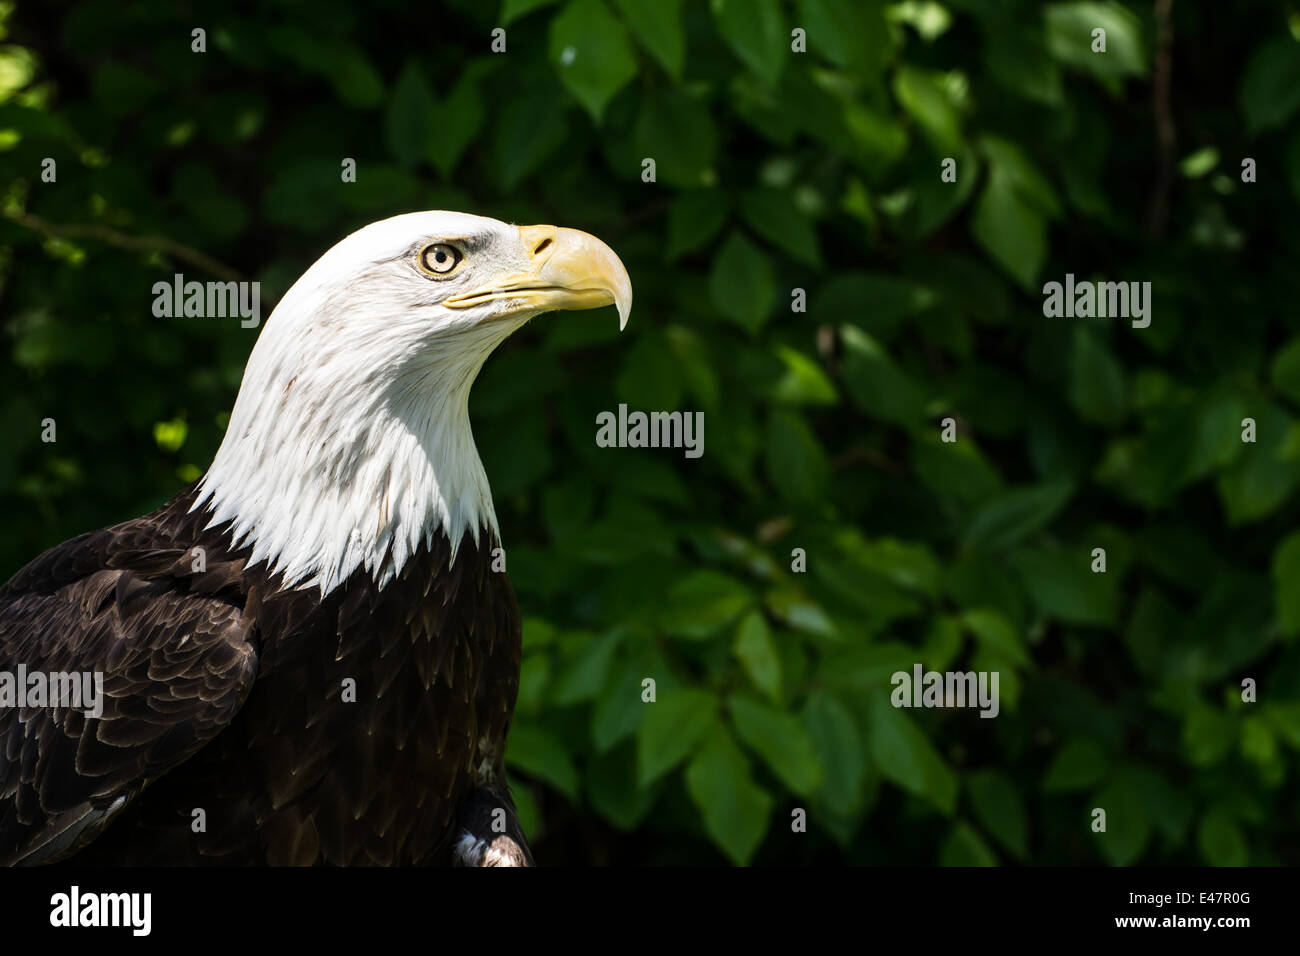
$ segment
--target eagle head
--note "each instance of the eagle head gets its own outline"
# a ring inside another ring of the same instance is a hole
[[[454,554],[464,535],[498,534],[488,483],[475,447],[467,413],[470,388],[490,353],[514,331],[542,312],[615,306],[623,329],[632,303],[631,280],[619,259],[605,243],[579,230],[545,225],[518,226],[460,212],[430,211],[401,215],[368,225],[335,244],[296,281],[271,313],[250,356],[223,443],[201,483],[194,507],[211,509],[210,527],[227,525],[236,543],[252,545],[251,565],[264,560],[289,585],[333,590],[361,566],[383,587],[422,542],[446,533]]]

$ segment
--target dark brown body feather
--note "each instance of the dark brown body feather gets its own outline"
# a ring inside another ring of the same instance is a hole
[[[245,568],[246,550],[232,550],[224,531],[203,531],[208,515],[190,512],[193,487],[151,515],[73,539],[38,557],[0,590],[0,670],[103,671],[105,700],[100,720],[70,710],[0,708],[0,863],[45,862],[71,856],[77,863],[390,864],[451,863],[453,841],[465,826],[479,832],[485,808],[504,807],[511,837],[527,852],[505,784],[502,753],[519,683],[520,637],[517,605],[507,576],[490,570],[491,537],[463,539],[453,564],[445,535],[412,556],[395,579],[379,590],[363,568],[323,599],[318,589],[284,590],[260,568]],[[355,703],[344,702],[344,682],[355,681]],[[203,548],[204,570],[195,571],[197,548]],[[195,833],[199,809],[206,827]]]

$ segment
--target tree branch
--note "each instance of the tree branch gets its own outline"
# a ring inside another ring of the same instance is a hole
[[[50,238],[83,239],[94,239],[125,250],[141,252],[159,252],[192,265],[222,279],[239,281],[245,278],[237,270],[198,250],[166,237],[158,236],[133,236],[105,226],[92,224],[79,224],[57,225],[28,212],[5,212],[7,219]]]

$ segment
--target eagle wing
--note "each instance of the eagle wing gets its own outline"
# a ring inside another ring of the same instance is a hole
[[[257,675],[257,656],[248,596],[242,592],[242,559],[205,564],[206,557],[180,546],[151,521],[157,514],[73,539],[37,557],[0,590],[0,671],[17,675],[20,663],[28,672],[102,673],[101,715],[87,716],[84,708],[0,707],[0,864],[41,863],[61,859],[89,842],[154,780],[192,755],[229,723],[243,704]]]

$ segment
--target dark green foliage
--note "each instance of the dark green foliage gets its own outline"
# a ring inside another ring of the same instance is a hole
[[[234,320],[153,318],[154,281],[218,276],[155,241],[163,236],[261,283],[266,307],[334,241],[368,221],[427,207],[584,228],[611,243],[629,267],[637,300],[625,334],[609,312],[544,317],[516,336],[483,369],[471,406],[526,624],[522,689],[509,753],[524,821],[541,862],[1270,863],[1300,861],[1300,495],[1300,230],[1300,13],[1273,2],[1174,3],[1171,91],[1158,95],[1160,23],[1151,3],[804,0],[462,0],[441,5],[392,0],[196,4],[20,0],[0,50],[0,296],[5,336],[0,401],[0,575],[59,540],[151,509],[201,473],[218,445],[255,333]],[[924,668],[1001,672],[1001,715],[890,707],[890,674]],[[595,447],[595,416],[618,407],[704,411],[705,454]],[[1042,285],[1075,278],[1153,283],[1152,323],[1043,316]],[[1091,832],[1091,808],[1107,809],[1108,832]],[[207,29],[207,53],[190,52],[193,28]],[[57,183],[40,181],[43,158],[57,159]],[[1108,53],[1090,51],[1096,26],[1107,29]],[[808,833],[790,832],[794,809],[807,810]],[[340,182],[343,158],[357,160],[356,183]],[[807,53],[791,52],[793,28],[807,30]],[[495,27],[506,28],[506,53],[489,52]],[[40,441],[44,418],[57,421],[57,443]],[[1258,703],[1241,702],[1246,677],[1258,682]],[[1244,158],[1256,160],[1258,183],[1242,182]],[[957,182],[940,180],[944,158],[956,159]],[[643,679],[655,679],[657,703],[642,703]]]

